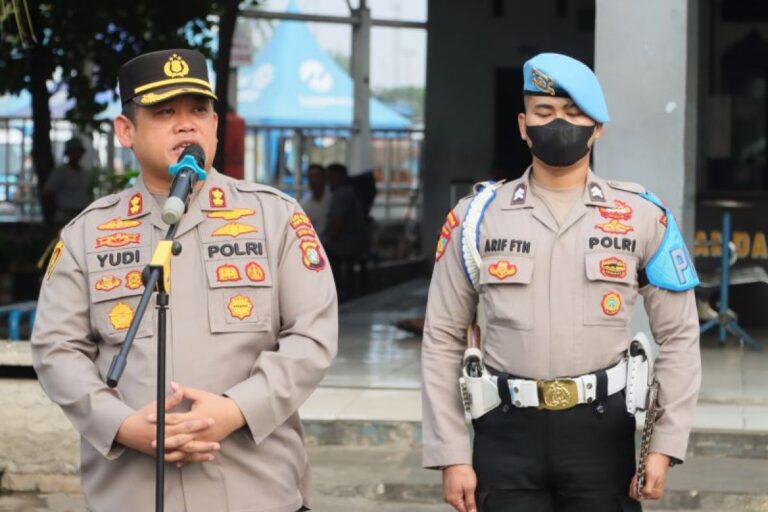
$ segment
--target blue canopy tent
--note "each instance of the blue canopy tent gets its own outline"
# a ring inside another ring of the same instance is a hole
[[[265,46],[253,59],[252,65],[238,68],[238,113],[249,125],[321,127],[351,127],[353,120],[353,82],[349,75],[320,47],[304,21],[281,21]],[[409,127],[410,121],[374,98],[370,99],[370,122],[372,129],[403,129]],[[296,12],[295,2],[291,2],[287,11]]]

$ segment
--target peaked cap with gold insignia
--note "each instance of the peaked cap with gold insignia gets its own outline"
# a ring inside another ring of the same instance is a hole
[[[152,52],[138,56],[124,64],[119,71],[119,86],[122,105],[132,100],[139,106],[149,106],[183,94],[195,94],[217,99],[209,80],[206,61],[203,55],[197,51],[186,49],[172,49]]]

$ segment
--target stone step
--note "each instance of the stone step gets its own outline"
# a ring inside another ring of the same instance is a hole
[[[425,506],[442,504],[441,476],[439,472],[419,469],[420,454],[411,450],[394,449],[384,446],[361,448],[334,446],[322,446],[310,448],[310,458],[313,468],[315,494],[319,500],[360,500],[373,503],[403,504]],[[768,465],[763,460],[710,457],[697,457],[670,471],[666,492],[662,500],[655,502],[646,502],[644,506],[649,510],[760,511],[768,510]]]
[[[413,449],[420,449],[422,433],[421,423],[417,421],[357,420],[319,420],[303,419],[307,444],[311,446],[378,446],[409,447]],[[722,457],[752,459],[768,459],[768,432],[739,431],[695,430],[691,433],[687,457]]]

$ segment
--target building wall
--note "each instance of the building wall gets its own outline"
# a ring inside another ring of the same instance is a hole
[[[479,181],[487,178],[493,161],[495,109],[495,78],[497,69],[519,67],[530,57],[542,51],[553,51],[567,54],[591,64],[593,59],[594,32],[583,28],[585,17],[594,16],[594,0],[561,1],[543,0],[528,3],[491,0],[430,0],[427,60],[427,88],[425,110],[426,133],[423,174],[424,196],[423,243],[424,253],[428,256],[432,253],[440,227],[451,204],[451,180],[464,178]],[[494,14],[494,6],[502,7],[504,11],[498,18]],[[467,187],[457,187],[459,197],[465,193]],[[518,138],[509,144],[524,144]]]

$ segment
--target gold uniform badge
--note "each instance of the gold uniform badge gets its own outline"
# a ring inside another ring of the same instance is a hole
[[[189,67],[186,61],[180,56],[176,54],[173,54],[164,65],[163,70],[166,76],[170,78],[183,78],[189,74]]]

